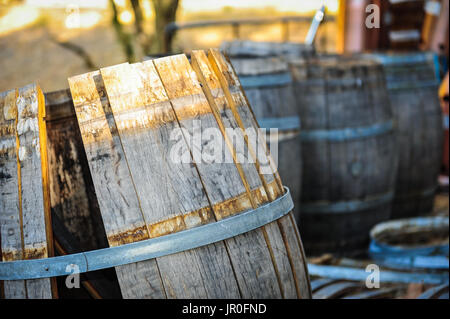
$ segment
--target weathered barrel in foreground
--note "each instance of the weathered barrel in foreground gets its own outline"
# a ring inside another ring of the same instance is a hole
[[[392,218],[399,218],[417,216],[432,211],[435,192],[437,188],[442,152],[443,128],[442,112],[440,106],[438,95],[438,83],[435,71],[435,56],[431,53],[415,53],[411,54],[381,54],[369,55],[370,58],[376,58],[383,64],[391,103],[398,126],[399,162],[395,197],[392,212]]]
[[[377,223],[389,218],[394,190],[397,160],[393,118],[381,64],[360,59],[338,57],[334,56],[293,63],[292,68],[295,84],[295,93],[298,100],[298,109],[302,123],[301,139],[303,168],[300,227],[304,241],[306,252],[313,255],[325,252],[333,252],[347,254],[366,249],[369,241],[369,230]]]
[[[163,58],[132,65],[123,64],[69,79],[76,112],[106,232],[111,247],[180,232],[213,223],[219,223],[222,219],[257,208],[282,196],[283,192],[277,171],[264,175],[257,170],[258,162],[237,162],[238,154],[230,140],[228,128],[244,129],[256,126],[250,110],[239,88],[232,86],[235,76],[223,57],[216,51],[211,51],[208,56],[203,52],[193,52],[192,66],[184,55]],[[135,263],[117,266],[116,270],[123,296],[129,298],[310,298],[309,284],[301,241],[291,213],[264,226],[212,244]],[[256,155],[254,145],[245,138],[245,146],[251,156]],[[214,136],[207,135],[212,131],[220,133]],[[196,141],[200,133],[202,141]]]
[[[285,184],[290,188],[295,205],[295,213],[297,220],[300,213],[301,171],[301,144],[299,139],[300,121],[297,112],[292,86],[293,82],[287,63],[280,58],[276,57],[250,58],[238,57],[231,57],[231,62],[238,76],[242,87],[256,117],[261,127],[266,129],[269,134],[271,129],[279,129],[276,133],[269,136],[268,141],[273,146],[271,150],[277,161],[280,174]]]

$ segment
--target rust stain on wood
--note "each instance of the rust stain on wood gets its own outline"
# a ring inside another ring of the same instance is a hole
[[[181,215],[176,216],[160,222],[154,223],[149,225],[150,234],[151,238],[159,237],[165,235],[178,232],[184,230],[206,224],[214,221],[210,207],[206,207],[195,211]]]
[[[16,251],[18,250],[10,251],[5,251],[3,248],[2,253],[2,259],[3,261],[7,261],[22,260],[23,256],[22,257],[22,252]]]
[[[147,227],[145,226],[135,228],[112,235],[107,235],[108,241],[111,247],[114,247],[139,241],[145,240],[149,238],[147,232]]]
[[[37,245],[42,247],[32,248],[25,248],[24,253],[24,259],[28,260],[35,259],[39,259],[46,258],[48,257],[47,244],[43,243],[41,245]]]

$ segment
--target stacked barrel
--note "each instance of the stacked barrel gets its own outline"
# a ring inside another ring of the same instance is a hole
[[[397,151],[394,128],[394,121],[385,84],[382,66],[375,62],[355,57],[350,58],[330,56],[306,60],[292,63],[292,70],[295,81],[295,90],[299,114],[302,121],[301,141],[303,153],[303,169],[301,211],[299,226],[302,231],[307,253],[315,255],[324,252],[333,252],[347,254],[364,251],[368,243],[368,235],[371,228],[377,223],[388,219],[391,211],[391,205],[394,194],[395,174],[397,163]]]
[[[435,58],[431,53],[334,55],[319,55],[306,46],[287,43],[276,44],[235,41],[221,46],[230,58],[260,125],[266,128],[278,128],[278,169],[286,184],[293,190],[296,216],[307,254],[316,255],[329,252],[344,255],[357,255],[367,251],[370,229],[378,223],[393,218],[423,215],[432,210],[440,165],[442,142],[442,116],[438,100]],[[294,135],[292,130],[295,114],[300,122]]]
[[[437,79],[436,70],[437,57],[432,53],[414,53],[394,54],[375,54],[371,56],[383,64],[392,107],[398,125],[397,134],[399,142],[399,164],[395,198],[392,214],[392,218],[419,216],[431,211],[433,207],[435,193],[438,185],[437,181],[440,170],[442,154],[443,124],[442,113],[438,96],[439,83]]]

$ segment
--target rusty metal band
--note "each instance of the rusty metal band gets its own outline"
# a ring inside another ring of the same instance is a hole
[[[239,78],[241,85],[244,89],[250,89],[257,88],[287,86],[292,83],[292,77],[290,72],[284,72],[282,73],[265,74],[255,75],[240,75]]]
[[[310,202],[302,203],[300,209],[302,213],[313,214],[329,214],[350,213],[364,210],[369,209],[383,205],[388,203],[392,201],[394,197],[394,191],[392,191],[387,193],[370,196],[364,199],[358,199],[349,201],[331,202]]]
[[[61,256],[41,259],[0,262],[0,280],[21,280],[65,276],[75,273],[83,273],[147,260],[181,252],[207,245],[234,237],[261,227],[274,221],[288,214],[294,207],[289,189],[285,187],[286,193],[274,201],[254,209],[219,221],[194,228],[159,237],[114,247]]]
[[[347,128],[341,129],[319,130],[304,130],[299,133],[303,142],[327,141],[336,142],[341,142],[350,140],[354,140],[377,136],[391,132],[394,128],[394,121],[390,119],[390,121],[379,123],[369,126],[363,127]]]

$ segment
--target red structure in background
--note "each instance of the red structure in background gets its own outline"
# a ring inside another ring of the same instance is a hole
[[[443,156],[443,173],[448,176],[449,174],[449,74],[448,72],[441,86],[440,92],[439,92],[444,119],[445,127],[444,137]]]

